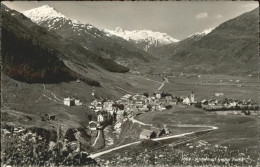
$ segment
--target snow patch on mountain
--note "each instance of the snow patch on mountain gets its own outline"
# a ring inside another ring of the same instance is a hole
[[[109,36],[114,35],[122,38],[128,41],[134,41],[135,43],[139,43],[143,42],[147,43],[144,49],[147,50],[150,46],[155,45],[153,46],[163,45],[171,43],[179,42],[179,40],[172,37],[166,34],[167,33],[156,32],[149,30],[136,30],[132,31],[124,30],[123,28],[119,27],[118,27],[114,30],[104,30],[109,33],[106,35]]]
[[[208,34],[216,28],[210,28],[208,29],[207,29],[201,32],[198,32],[187,37],[198,36],[204,36]]]

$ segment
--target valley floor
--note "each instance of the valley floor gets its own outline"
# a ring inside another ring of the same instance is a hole
[[[102,149],[98,150],[91,148],[91,140],[96,138],[88,135],[84,140],[84,150],[92,154],[90,157],[95,159],[99,164],[122,165],[151,165],[158,164],[173,165],[186,165],[190,163],[202,165],[196,162],[196,158],[201,159],[212,156],[208,149],[212,148],[218,156],[223,149],[225,154],[222,158],[231,158],[226,156],[234,153],[233,159],[250,156],[248,162],[238,163],[245,165],[256,164],[258,152],[258,136],[259,118],[255,116],[221,115],[212,112],[208,112],[191,106],[181,105],[177,105],[170,109],[162,111],[147,112],[136,117],[128,120],[122,128],[117,139],[110,134],[112,130],[96,135],[105,137],[103,142],[107,142],[106,136],[108,136],[111,144]],[[178,76],[168,76],[166,81],[165,76],[155,75],[118,74],[105,72],[101,72],[96,76],[95,80],[104,79],[108,82],[101,82],[102,87],[92,87],[82,82],[79,83],[75,81],[65,83],[53,84],[28,84],[16,81],[6,76],[3,76],[2,85],[2,105],[1,109],[2,123],[5,124],[30,128],[37,127],[56,131],[58,126],[61,125],[64,131],[75,128],[86,128],[89,122],[88,117],[90,114],[95,119],[95,113],[87,107],[94,100],[91,94],[94,88],[95,93],[98,98],[116,99],[128,93],[133,94],[146,92],[150,95],[157,90],[168,92],[176,96],[189,96],[192,90],[194,91],[196,100],[200,101],[204,99],[217,99],[230,98],[242,100],[252,99],[254,102],[258,102],[260,89],[258,84],[258,80],[248,77],[244,77],[203,75],[194,77]],[[143,141],[139,139],[141,130],[152,125],[166,125],[171,131],[170,135],[148,141]],[[63,104],[63,99],[67,97],[75,97],[83,102],[83,106],[76,106],[68,107]],[[219,128],[196,136],[190,133],[207,130],[209,126]],[[50,121],[42,121],[43,114],[54,115],[56,120]],[[208,152],[197,157],[192,153],[202,150]],[[216,97],[214,93],[223,93],[224,97]],[[176,158],[173,159],[166,155],[171,155]],[[93,140],[95,145],[98,140]],[[186,158],[180,158],[184,154]],[[203,165],[209,165],[208,161]],[[190,156],[192,159],[186,159]],[[138,154],[135,150],[139,150]],[[136,157],[135,161],[132,157]]]

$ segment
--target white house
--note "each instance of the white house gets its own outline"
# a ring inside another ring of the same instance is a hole
[[[184,97],[183,102],[183,104],[190,105],[190,99],[188,97]]]
[[[84,104],[79,100],[75,100],[75,105],[78,106],[82,106]]]
[[[97,130],[97,123],[94,121],[90,121],[89,124],[89,129],[92,130]]]
[[[220,96],[224,96],[224,93],[215,93],[215,96],[220,97]]]
[[[97,118],[98,123],[99,122],[103,122],[104,120],[104,116],[101,114],[99,114]]]
[[[236,105],[237,107],[237,102],[233,101],[229,103],[231,104],[229,106],[235,107]]]
[[[125,100],[127,100],[131,98],[133,96],[129,94],[127,94],[125,95],[120,99]]]
[[[68,97],[69,98],[64,98],[64,105],[71,106],[75,105],[75,99]]]
[[[158,99],[161,99],[161,93],[157,92],[159,93],[156,93],[155,97]]]

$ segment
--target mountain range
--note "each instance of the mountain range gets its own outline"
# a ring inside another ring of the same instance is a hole
[[[104,39],[111,37],[112,35],[120,37],[126,40],[131,42],[139,48],[144,49],[146,52],[149,47],[153,46],[157,46],[171,43],[178,42],[178,40],[166,34],[167,33],[154,32],[150,30],[138,30],[130,31],[124,30],[118,26],[114,31],[102,29],[94,26],[90,24],[83,24],[76,20],[70,19],[64,15],[60,13],[54,8],[47,5],[45,5],[38,8],[33,9],[23,12],[24,15],[32,19],[32,21],[49,29],[57,32],[64,36],[65,35],[59,31],[65,31],[69,28],[73,30],[73,35],[80,36],[86,36],[85,32],[86,33],[96,38],[100,37]],[[67,27],[63,26],[67,24]],[[86,45],[88,44],[83,44]]]
[[[139,65],[139,62],[149,62],[152,58],[149,54],[142,50],[136,47],[124,39],[113,36],[108,35],[103,29],[96,27],[90,24],[82,24],[79,22],[68,18],[62,14],[52,7],[45,5],[38,8],[32,9],[22,13],[29,18],[34,22],[39,25],[46,28],[50,31],[52,31],[59,35],[65,39],[70,41],[90,51],[103,57],[104,58],[111,59],[125,66],[133,68]]]
[[[120,27],[117,27],[114,31],[108,30],[106,30],[107,32],[111,34],[122,38],[134,44],[138,47],[146,51],[150,48],[164,45],[168,44],[173,43],[179,42],[180,41],[170,36],[165,33],[158,32],[154,32],[150,30],[139,30],[129,31],[125,30]]]
[[[118,64],[111,59],[105,58],[92,52],[85,48],[61,37],[55,33],[35,24],[29,19],[19,12],[12,10],[2,5],[1,11],[2,17],[2,31],[1,35],[2,39],[2,48],[3,72],[15,79],[27,82],[48,82],[46,83],[59,82],[69,80],[74,80],[77,78],[81,77],[76,70],[68,68],[67,62],[71,62],[85,67],[86,68],[96,68],[95,66],[101,67],[105,70],[113,72],[125,72],[129,71],[129,68]],[[88,79],[84,78],[84,80],[92,80]]]
[[[24,69],[24,73],[20,73],[20,77],[25,74],[37,72],[37,77],[46,75],[46,69],[50,69],[48,73],[59,68],[73,79],[77,78],[76,71],[68,67],[72,62],[86,68],[96,69],[98,67],[111,72],[127,72],[130,70],[140,70],[144,67],[148,68],[158,66],[163,63],[165,68],[169,67],[173,70],[201,73],[222,73],[236,75],[243,75],[250,74],[257,75],[258,71],[258,40],[257,36],[258,30],[258,24],[257,20],[258,8],[221,24],[217,27],[205,30],[201,32],[189,36],[185,39],[180,41],[164,33],[156,32],[149,30],[135,30],[131,31],[125,30],[119,27],[114,31],[102,29],[90,24],[83,24],[78,21],[69,18],[62,14],[52,7],[46,5],[26,11],[22,14],[13,10],[6,8],[2,10],[3,14],[3,54],[4,70],[7,74],[16,73],[11,71],[16,68],[20,69]],[[33,48],[33,56],[26,52],[22,47],[27,48]],[[23,56],[18,57],[18,51],[21,51]],[[35,60],[42,60],[42,66]],[[19,64],[23,64],[13,69],[11,67]],[[50,59],[57,63],[51,64]],[[20,47],[20,49],[13,49],[14,47]],[[49,55],[44,58],[44,54]],[[11,44],[16,42],[15,46]],[[178,67],[176,64],[182,64]],[[30,79],[26,81],[31,81],[34,79]],[[253,26],[248,27],[249,24]]]

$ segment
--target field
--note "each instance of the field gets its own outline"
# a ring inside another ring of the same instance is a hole
[[[154,112],[143,114],[137,117],[137,119],[146,123],[160,124],[165,123],[170,127],[177,124],[200,125],[216,126],[220,128],[199,138],[199,140],[205,140],[212,144],[219,144],[227,146],[230,146],[231,149],[238,150],[249,149],[253,154],[258,148],[258,135],[259,119],[256,117],[245,116],[229,115],[218,115],[214,113],[210,113],[205,111],[188,106],[176,106],[170,110],[159,112]]]
[[[144,140],[140,143],[129,146],[123,149],[120,149],[101,156],[96,159],[99,164],[104,165],[114,165],[112,166],[131,165],[135,166],[142,165],[179,165],[183,166],[192,164],[200,166],[203,165],[209,166],[216,165],[234,165],[241,166],[256,165],[259,154],[258,151],[258,135],[259,119],[255,117],[251,117],[231,115],[218,115],[214,113],[210,113],[190,106],[178,105],[169,110],[167,110],[160,112],[150,112],[137,116],[136,119],[143,122],[154,125],[161,124],[166,124],[173,134],[170,135],[181,134],[186,132],[203,130],[203,128],[196,128],[196,126],[217,126],[219,129],[209,132],[204,133],[198,136],[191,136],[181,137],[160,141]],[[129,126],[127,133],[124,133],[124,138],[130,139],[137,133],[135,132],[140,132],[139,128],[148,128],[135,125],[136,126]],[[194,128],[180,128],[179,125],[194,125]],[[133,141],[138,141],[137,139]],[[131,140],[128,143],[132,142]]]
[[[72,128],[84,127],[88,125],[87,115],[91,114],[95,119],[96,115],[88,108],[89,105],[94,99],[91,94],[93,89],[95,93],[95,98],[100,99],[118,99],[122,96],[128,93],[136,93],[151,92],[159,87],[160,83],[153,82],[141,77],[135,75],[129,74],[110,73],[100,69],[100,71],[94,73],[96,74],[94,80],[101,81],[101,87],[92,87],[83,82],[76,83],[76,81],[64,82],[57,84],[29,84],[17,81],[14,80],[4,75],[2,77],[2,121],[16,124],[18,126],[31,126],[44,127],[48,129],[55,129],[57,124],[62,124],[68,128],[74,127]],[[68,97],[75,97],[83,102],[83,106],[76,106],[68,107],[63,104],[63,99]],[[42,122],[40,116],[46,114],[57,116],[55,121],[47,122]],[[24,117],[30,116],[29,120]],[[89,73],[85,74],[89,76]]]
[[[240,100],[245,100],[251,99],[255,102],[259,102],[259,95],[260,89],[259,84],[259,80],[254,78],[248,77],[225,76],[223,75],[201,75],[201,78],[195,77],[170,77],[170,83],[166,83],[162,90],[169,92],[177,96],[190,96],[191,91],[193,90],[195,94],[195,100],[200,101],[204,99],[219,99],[230,98]],[[224,97],[216,97],[214,93],[224,93]],[[239,83],[234,81],[239,80]],[[239,84],[243,87],[238,87]],[[222,82],[219,81],[222,80]]]

